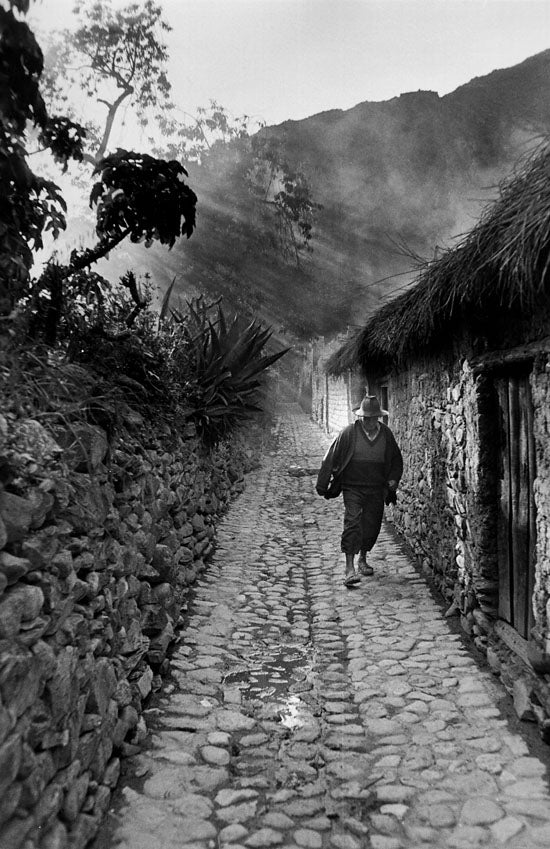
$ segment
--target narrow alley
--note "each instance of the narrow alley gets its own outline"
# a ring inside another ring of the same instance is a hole
[[[471,849],[476,846],[527,849],[550,846],[550,798],[544,762],[531,753],[523,734],[512,728],[503,709],[506,693],[493,674],[480,668],[448,621],[388,524],[384,527],[371,559],[375,574],[353,589],[343,587],[340,547],[341,504],[318,498],[311,469],[317,467],[329,441],[297,406],[289,406],[277,422],[271,448],[260,468],[248,476],[246,489],[218,525],[216,552],[196,585],[165,690],[145,714],[151,733],[121,784],[112,810],[95,844],[96,849],[227,849],[276,846],[311,849]]]

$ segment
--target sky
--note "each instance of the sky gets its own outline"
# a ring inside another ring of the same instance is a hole
[[[431,90],[443,95],[476,77],[516,64],[550,46],[550,0],[158,0],[173,31],[166,37],[170,54],[169,77],[173,87],[173,98],[180,110],[194,116],[197,106],[205,106],[214,99],[236,117],[245,114],[268,125],[304,118],[329,109],[348,109],[360,102],[386,100],[408,91]],[[74,0],[37,0],[31,5],[30,22],[37,21],[41,28],[70,26]],[[116,7],[125,7],[129,1],[112,0]]]

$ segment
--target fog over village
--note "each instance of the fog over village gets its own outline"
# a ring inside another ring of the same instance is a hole
[[[543,0],[66,0],[0,0],[0,849],[534,849],[550,845],[550,7]]]

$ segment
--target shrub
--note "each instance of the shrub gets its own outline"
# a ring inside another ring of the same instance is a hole
[[[208,306],[202,296],[188,303],[188,313],[184,315],[178,310],[172,310],[172,322],[174,326],[176,343],[172,352],[171,365],[176,382],[180,385],[186,417],[194,422],[201,437],[206,444],[214,444],[251,415],[262,410],[258,404],[263,372],[286,353],[288,348],[268,355],[263,351],[271,335],[271,330],[263,328],[256,320],[245,326],[236,315],[229,324],[219,303]],[[216,307],[216,319],[210,319],[210,311]]]

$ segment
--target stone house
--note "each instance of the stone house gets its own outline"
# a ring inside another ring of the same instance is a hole
[[[365,380],[358,370],[350,369],[334,375],[327,372],[326,368],[327,362],[350,338],[350,334],[349,330],[330,339],[318,337],[311,341],[303,359],[300,384],[300,397],[307,400],[307,405],[303,403],[303,407],[328,435],[334,435],[354,420],[353,409],[358,406],[366,390]]]
[[[456,614],[514,697],[517,710],[524,718],[538,719],[546,734],[550,712],[550,148],[546,146],[501,188],[500,195],[462,242],[423,267],[411,287],[378,310],[366,325],[330,357],[325,368],[334,381],[354,370],[390,410],[389,423],[404,450],[405,470],[394,515],[395,523],[447,601],[449,615]]]

